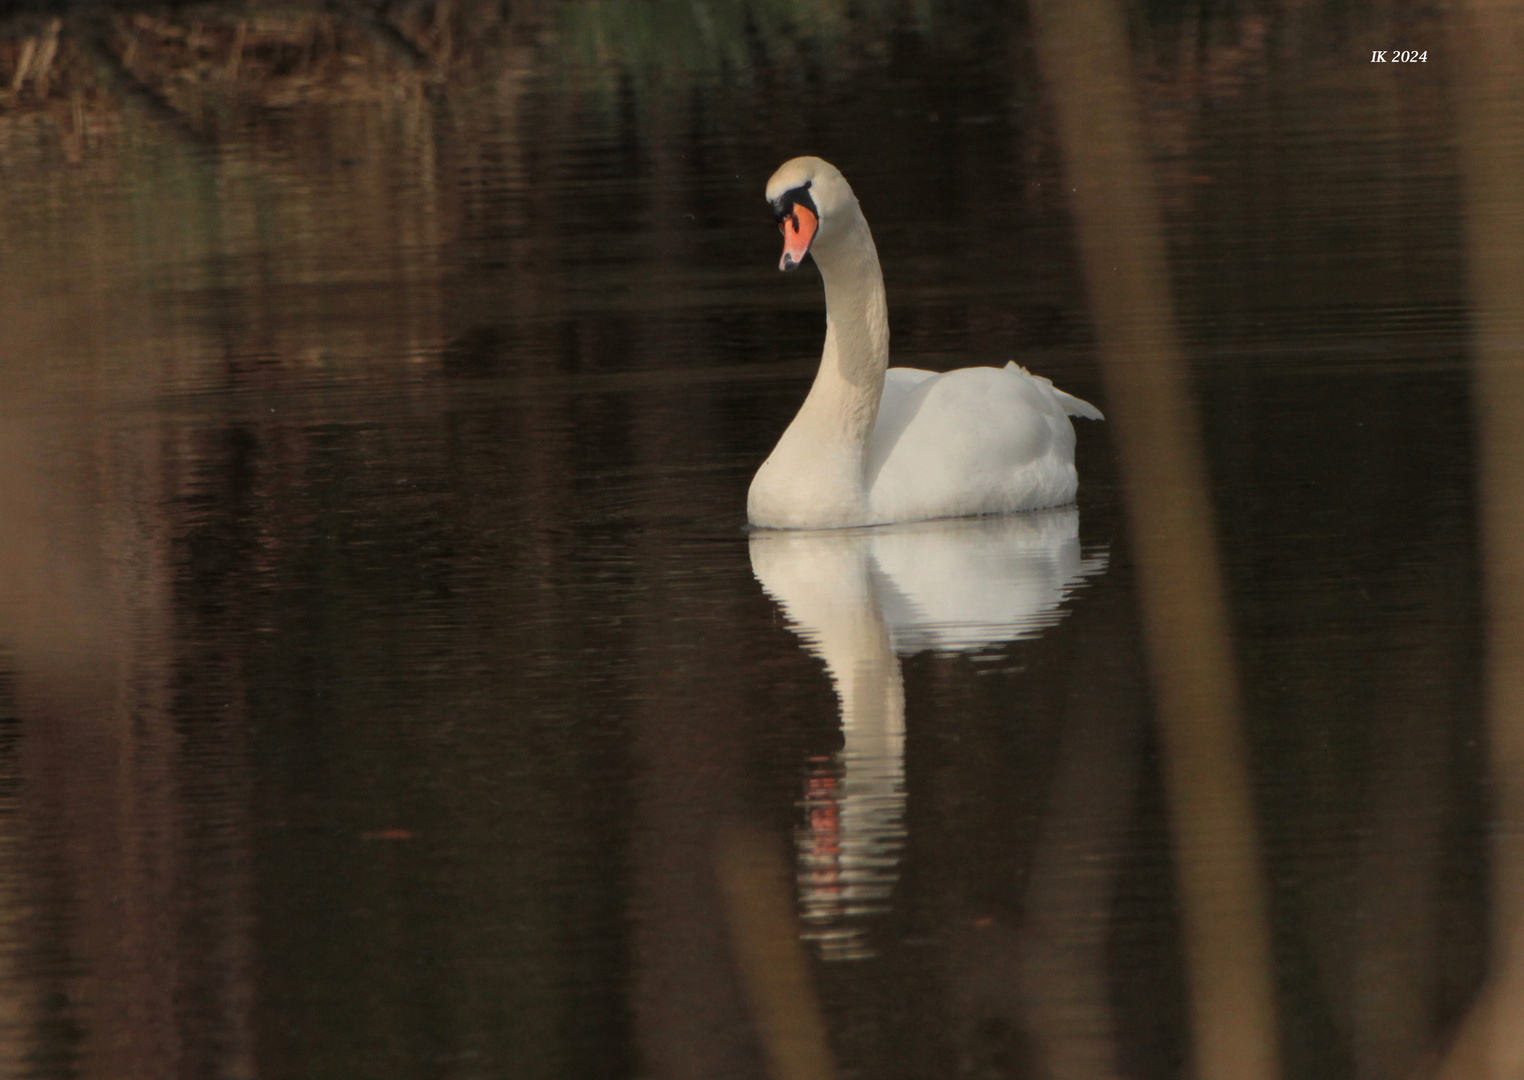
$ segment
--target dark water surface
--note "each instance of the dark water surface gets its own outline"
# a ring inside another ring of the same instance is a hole
[[[281,63],[281,22],[251,29],[247,55],[280,78],[264,102],[183,83],[151,110],[89,90],[0,116],[0,1075],[23,1077],[766,1077],[772,1068],[723,867],[726,836],[760,838],[765,872],[747,888],[786,896],[840,1076],[1171,1078],[1199,1074],[1207,1003],[1193,997],[1179,874],[1112,426],[1080,422],[1078,511],[812,538],[748,535],[746,484],[806,392],[824,327],[818,274],[781,275],[762,184],[787,156],[826,155],[853,181],[884,257],[896,364],[940,369],[1015,359],[1109,411],[1049,101],[1022,12],[962,6],[860,11],[768,8],[629,11],[609,3],[566,8],[431,77],[383,78],[371,45],[312,32],[307,59],[337,49],[313,90]],[[1496,972],[1494,806],[1483,698],[1484,634],[1455,63],[1438,17],[1400,4],[1378,16],[1312,7],[1132,11],[1133,49],[1182,342],[1194,379],[1237,660],[1263,922],[1280,1076],[1379,1078],[1436,1075]],[[1371,48],[1427,48],[1426,65],[1371,65]],[[662,68],[645,37],[679,33],[690,53]]]

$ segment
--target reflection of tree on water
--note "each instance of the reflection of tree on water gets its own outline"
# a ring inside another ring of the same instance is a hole
[[[1083,577],[1105,569],[1105,557],[1081,559],[1077,511],[1072,510],[990,519],[969,519],[860,530],[799,533],[755,532],[751,542],[752,569],[767,592],[781,603],[795,630],[824,662],[840,701],[843,747],[834,757],[811,759],[805,784],[804,823],[798,837],[800,899],[807,937],[818,940],[827,959],[870,957],[863,918],[889,909],[905,838],[904,686],[898,657],[930,649],[943,654],[974,652],[1003,642],[1035,636],[1062,617],[1060,606]]]

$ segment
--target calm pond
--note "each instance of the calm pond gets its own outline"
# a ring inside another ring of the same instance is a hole
[[[1519,476],[1479,451],[1476,370],[1524,333],[1501,273],[1524,213],[1489,203],[1487,161],[1519,161],[1521,75],[1460,48],[1474,30],[1427,5],[1132,3],[1121,12],[1132,68],[1120,80],[1146,163],[1113,190],[1154,192],[1157,209],[1089,233],[1079,128],[1063,119],[1063,30],[1020,7],[970,1],[415,2],[81,6],[0,23],[0,1076],[51,1078],[1265,1078],[1514,1077],[1524,1047],[1485,1011],[1523,1006],[1524,938],[1505,914],[1524,891],[1519,737],[1489,702],[1490,618],[1509,609],[1484,557],[1485,477]],[[895,365],[935,369],[1016,361],[1106,411],[1107,422],[1078,421],[1079,504],[1038,514],[809,535],[747,531],[746,487],[808,390],[825,330],[819,273],[784,274],[763,185],[780,162],[805,152],[829,158],[853,183],[884,260]],[[1148,412],[1117,389],[1153,367],[1106,336],[1109,245],[1156,253],[1142,323],[1172,334],[1185,367],[1174,430],[1203,466],[1191,492],[1155,475]],[[1177,720],[1166,654],[1228,689],[1203,728]],[[1150,548],[1138,524],[1195,496],[1216,524]],[[1171,635],[1171,596],[1219,601],[1221,633]],[[1425,61],[1372,63],[1373,48],[1424,51]]]

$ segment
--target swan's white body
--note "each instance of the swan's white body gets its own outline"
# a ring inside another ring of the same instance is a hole
[[[754,478],[748,496],[748,520],[757,527],[821,529],[1022,511],[1071,504],[1077,489],[1071,414],[1100,419],[1100,411],[1019,367],[958,369],[944,374],[887,366],[889,333],[881,270],[872,236],[849,185],[834,167],[817,158],[797,158],[784,165],[768,183],[768,198],[784,217],[803,192],[818,211],[818,231],[798,246],[798,259],[808,249],[820,268],[827,299],[827,333],[819,370],[804,404]],[[797,265],[787,246],[783,266]]]

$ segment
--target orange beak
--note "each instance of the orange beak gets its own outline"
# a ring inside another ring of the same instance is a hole
[[[785,242],[779,265],[781,271],[797,269],[810,248],[818,228],[818,218],[808,207],[797,203],[790,209],[789,214],[779,223]]]

